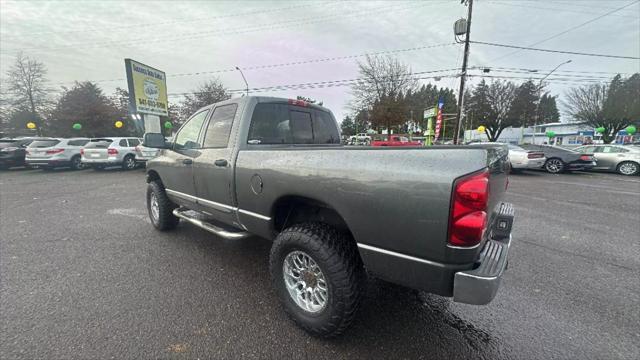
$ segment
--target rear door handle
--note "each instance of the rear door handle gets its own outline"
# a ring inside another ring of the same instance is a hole
[[[223,159],[217,159],[219,160],[215,160],[214,165],[220,167],[226,167],[228,163],[227,160]]]
[[[186,165],[190,165],[194,162],[193,161],[192,159],[184,159],[183,158],[182,163]]]

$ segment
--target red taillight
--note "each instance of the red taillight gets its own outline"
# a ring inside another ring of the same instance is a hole
[[[489,195],[489,174],[487,170],[467,176],[457,180],[454,184],[451,209],[449,221],[449,244],[455,246],[470,247],[478,244],[482,239],[483,234],[487,224],[487,210]]]
[[[594,158],[590,155],[581,155],[580,158],[580,160],[587,161],[592,161],[593,159]]]
[[[528,159],[533,159],[540,158],[544,157],[544,153],[540,153],[530,152],[532,153],[528,153],[527,156]]]
[[[114,155],[118,154],[118,150],[113,148],[109,148],[108,151],[108,155]]]
[[[63,149],[57,148],[59,149],[55,149],[47,150],[46,153],[47,155],[51,155],[60,153],[64,152],[64,149]]]
[[[84,148],[81,148],[80,153],[82,155],[84,155]]]

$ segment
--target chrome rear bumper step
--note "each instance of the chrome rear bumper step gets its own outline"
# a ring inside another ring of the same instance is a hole
[[[199,227],[207,231],[217,235],[225,239],[232,240],[237,240],[245,238],[251,236],[251,234],[247,232],[243,231],[235,231],[228,229],[223,228],[206,221],[198,218],[191,214],[186,213],[189,212],[195,212],[192,210],[178,208],[173,210],[174,215],[179,218],[187,221],[194,225]]]

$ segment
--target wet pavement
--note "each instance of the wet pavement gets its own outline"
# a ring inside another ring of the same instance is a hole
[[[375,280],[368,284],[365,302],[352,328],[340,338],[329,340],[314,339],[293,325],[280,309],[270,285],[268,270],[269,242],[255,237],[231,243],[185,223],[172,233],[158,233],[148,222],[144,202],[145,183],[142,171],[69,172],[63,171],[14,170],[0,173],[0,359],[29,358],[66,359],[111,358],[296,358],[343,359],[366,358],[527,359],[640,358],[640,177],[579,173],[560,175],[532,172],[511,176],[507,200],[513,202],[517,211],[510,265],[496,299],[489,306],[471,306]]]

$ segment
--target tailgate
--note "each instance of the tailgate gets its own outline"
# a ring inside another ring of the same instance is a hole
[[[108,159],[108,150],[105,148],[85,148],[84,151],[84,157],[87,159],[93,160],[97,160]]]
[[[493,211],[501,202],[508,185],[508,173],[509,169],[508,150],[505,146],[495,146],[486,149],[488,153],[487,160],[487,165],[490,174],[489,181],[489,200],[488,209],[492,217],[489,220],[489,224],[492,224],[494,212]]]

